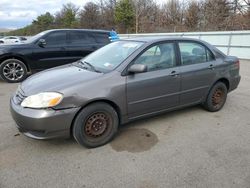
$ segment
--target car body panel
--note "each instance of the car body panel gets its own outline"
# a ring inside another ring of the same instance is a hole
[[[142,73],[140,74],[128,75],[126,84],[127,86],[127,96],[128,114],[129,118],[131,118],[156,111],[180,105],[179,104],[180,87],[181,81],[179,75],[174,76],[170,74],[174,71],[179,72],[179,67],[170,68],[162,70],[155,72],[156,71]]]
[[[215,80],[216,72],[214,69],[210,69],[210,65],[214,66],[215,62],[207,62],[205,63],[197,64],[182,66],[180,67],[181,83],[181,91],[182,89],[180,96],[180,104],[183,105],[199,102],[200,102],[207,93],[214,82]]]

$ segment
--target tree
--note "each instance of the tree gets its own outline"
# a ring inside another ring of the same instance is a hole
[[[203,30],[207,31],[208,30],[214,30],[212,31],[221,30],[225,30],[228,24],[228,22],[227,22],[230,15],[230,6],[228,0],[208,0],[204,2],[203,7]]]
[[[56,28],[76,28],[107,29],[116,28],[120,33],[131,32],[136,32],[140,33],[147,32],[175,32],[194,31],[243,30],[250,29],[250,0],[174,0],[165,0],[160,4],[155,0],[101,0],[97,1],[91,2],[85,4],[82,9],[71,3],[65,5],[54,15],[48,12],[39,16],[28,26],[9,32],[10,35],[33,35],[44,30]]]
[[[153,9],[154,11],[155,5],[154,1],[150,0],[133,0],[134,7],[135,13],[135,31],[137,34],[140,30],[140,24],[143,25],[148,25],[148,23],[152,20],[155,15]],[[143,20],[143,24],[142,22]]]
[[[186,11],[185,18],[185,25],[189,31],[195,31],[197,30],[199,26],[198,26],[200,18],[200,7],[199,2],[193,0],[193,1],[190,2]]]
[[[106,29],[110,29],[115,27],[116,26],[115,17],[115,9],[117,2],[116,0],[100,0],[99,2],[100,14],[101,16],[100,21],[102,25],[102,28]]]
[[[32,25],[33,23],[34,27],[37,27],[38,32],[48,29],[54,24],[54,16],[52,15],[48,12],[46,12],[46,13],[39,16],[38,16],[36,20],[33,20]]]
[[[72,3],[67,3],[69,4],[63,5],[63,8],[57,13],[56,14],[55,19],[55,23],[57,27],[62,28],[70,28],[77,27],[78,22],[77,18],[79,9],[79,7],[78,7]]]
[[[169,0],[168,2],[164,4],[161,12],[162,12],[161,22],[169,29],[166,30],[171,31],[177,31],[182,30],[182,28],[184,24],[184,18],[185,8],[186,6],[184,1],[182,2],[179,1],[181,0]]]
[[[131,0],[120,0],[117,4],[115,8],[115,18],[116,22],[126,29],[127,34],[129,30],[133,25],[135,16],[133,8],[133,4],[132,4]]]
[[[94,28],[96,29],[100,28],[101,24],[100,21],[100,15],[99,6],[96,4],[92,2],[88,2],[84,7],[80,14],[80,25],[85,28],[94,29]]]

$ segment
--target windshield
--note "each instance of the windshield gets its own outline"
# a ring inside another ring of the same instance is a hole
[[[43,36],[50,31],[43,31],[45,32],[38,33],[38,34],[27,39],[28,40],[24,42],[29,42],[30,43],[34,42],[38,39]]]
[[[95,69],[100,71],[103,72],[108,72],[115,69],[118,66],[128,57],[135,51],[144,44],[142,43],[144,42],[126,41],[116,41],[118,42],[113,42],[94,52],[85,58],[81,60],[83,63],[86,62],[90,64],[95,67]]]

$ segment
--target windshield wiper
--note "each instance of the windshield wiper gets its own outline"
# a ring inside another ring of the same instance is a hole
[[[92,70],[98,73],[101,73],[101,71],[97,70],[96,69],[93,65],[85,61],[78,61],[82,64],[85,64],[91,68],[91,70]]]

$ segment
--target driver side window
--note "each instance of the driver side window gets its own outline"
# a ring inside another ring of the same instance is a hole
[[[170,68],[176,66],[176,59],[174,47],[174,43],[162,43],[151,47],[141,54],[134,62],[134,64],[143,64],[147,66],[148,70],[148,71],[152,71]]]
[[[49,46],[54,46],[65,45],[66,43],[66,32],[62,31],[63,32],[59,31],[61,32],[56,32],[50,33],[45,39],[48,47]]]

